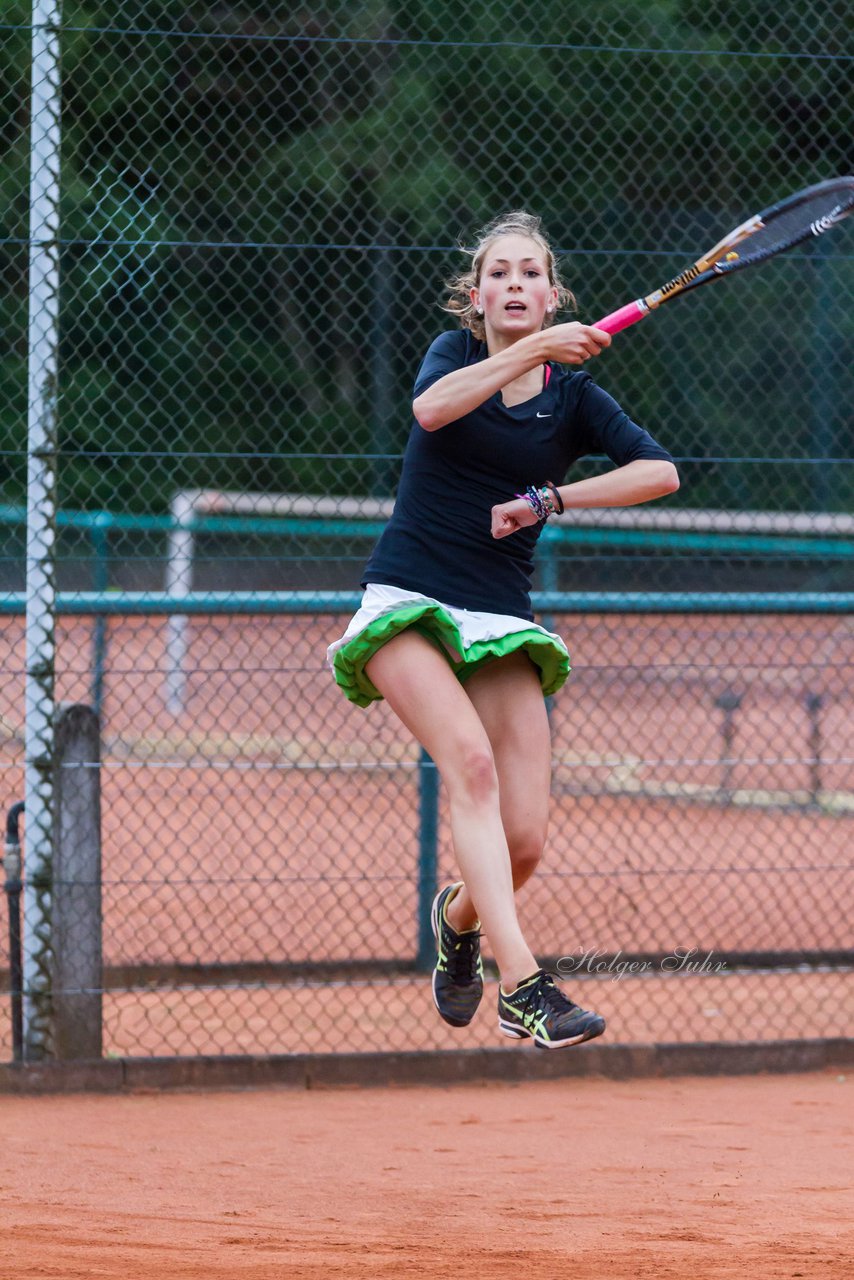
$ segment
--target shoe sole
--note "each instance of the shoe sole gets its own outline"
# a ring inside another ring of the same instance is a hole
[[[520,1028],[517,1024],[506,1022],[499,1018],[499,1029],[506,1036],[516,1039],[533,1039],[535,1047],[545,1049],[558,1049],[572,1046],[600,1036],[604,1032],[606,1027],[605,1020],[598,1015],[582,1033],[577,1036],[557,1041],[549,1041],[544,1039],[539,1035]]]
[[[431,981],[431,988],[434,1004],[438,1013],[446,1024],[455,1027],[464,1027],[469,1025],[472,1019],[462,1020],[448,1017],[440,1007],[435,987],[437,971],[434,966]],[[441,889],[434,899],[431,910],[431,927],[438,947],[439,931],[439,903],[446,889]]]

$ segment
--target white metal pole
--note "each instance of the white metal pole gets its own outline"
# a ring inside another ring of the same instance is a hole
[[[53,853],[53,810],[55,630],[55,517],[59,292],[60,0],[34,0],[32,11],[28,368],[28,481],[26,562],[26,605],[25,858],[23,950],[23,1044],[25,1060],[44,1058],[50,1054],[51,881]]]
[[[168,595],[179,598],[190,594],[192,587],[194,536],[192,525],[199,496],[196,491],[179,491],[174,497],[171,506],[172,528],[169,535],[165,582],[165,590]],[[187,646],[187,615],[173,614],[167,619],[166,638],[166,705],[171,714],[178,715],[183,711],[185,687],[185,662]]]

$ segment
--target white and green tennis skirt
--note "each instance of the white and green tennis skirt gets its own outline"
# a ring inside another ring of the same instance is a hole
[[[569,656],[563,639],[535,623],[513,616],[467,610],[447,605],[421,594],[386,585],[368,584],[361,605],[342,636],[328,647],[327,660],[336,680],[348,699],[360,706],[366,706],[382,697],[365,672],[366,665],[381,646],[405,629],[413,628],[431,640],[446,656],[461,683],[487,663],[521,650],[525,652],[538,670],[544,696],[552,694],[563,685],[570,671]]]

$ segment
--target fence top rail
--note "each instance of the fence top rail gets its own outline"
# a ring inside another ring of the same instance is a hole
[[[800,535],[793,537],[775,534],[662,530],[621,527],[613,528],[569,525],[565,523],[557,527],[547,526],[541,535],[544,549],[567,546],[601,547],[636,550],[654,548],[670,552],[705,551],[719,555],[743,553],[752,555],[797,557],[807,559],[854,559],[854,539]],[[117,530],[125,532],[165,532],[184,538],[200,534],[224,534],[307,538],[338,541],[345,537],[377,538],[385,527],[383,521],[327,518],[319,521],[304,517],[238,516],[201,516],[191,524],[177,525],[168,517],[124,517],[110,523],[99,520],[73,521],[60,514],[57,522],[60,527],[84,528],[95,538]],[[174,576],[186,582],[190,579],[185,565],[191,548],[181,547],[175,550],[184,556],[181,571]],[[95,545],[96,552],[105,558],[109,553],[107,546],[99,540]]]
[[[842,513],[822,512],[811,513],[797,512],[733,511],[714,509],[630,507],[577,510],[552,517],[550,524],[557,527],[572,526],[712,532],[745,532],[837,534],[854,534],[854,516]],[[233,513],[374,519],[389,519],[394,505],[394,498],[355,497],[350,495],[260,494],[210,490],[184,490],[174,496],[172,510],[212,514]]]
[[[354,612],[362,599],[359,591],[198,591],[185,595],[162,592],[82,591],[57,594],[57,613],[61,615],[132,615],[155,616],[159,615],[344,614]],[[777,613],[805,614],[813,613],[854,614],[854,592],[604,592],[600,591],[582,592],[541,591],[532,593],[532,606],[537,613],[714,613],[762,614]],[[0,599],[0,615],[24,616],[26,612],[26,592],[10,592]]]
[[[184,490],[173,499],[171,515],[147,515],[99,510],[58,512],[58,523],[69,527],[173,530],[184,527],[203,527],[206,516],[232,515],[362,520],[387,520],[392,512],[395,500],[365,497],[292,494],[258,494],[205,490]],[[813,512],[728,511],[719,509],[641,507],[576,510],[550,519],[550,528],[588,528],[754,534],[843,536],[854,535],[854,516],[845,513]],[[0,523],[18,524],[26,521],[26,507],[4,504],[0,506]]]

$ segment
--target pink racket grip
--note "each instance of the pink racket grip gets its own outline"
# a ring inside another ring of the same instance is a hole
[[[593,327],[604,330],[612,335],[630,326],[644,318],[649,312],[645,304],[640,300],[636,300],[598,321]]]

